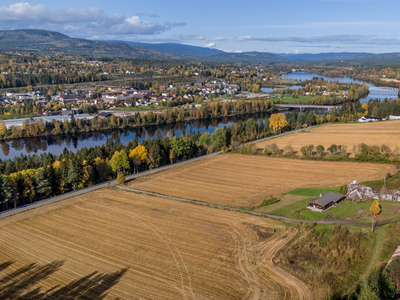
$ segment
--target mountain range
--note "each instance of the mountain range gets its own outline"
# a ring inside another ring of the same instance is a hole
[[[35,53],[40,53],[53,54],[58,53],[82,55],[95,57],[100,56],[128,57],[140,59],[173,60],[188,61],[221,62],[272,63],[297,62],[336,62],[340,61],[369,62],[377,62],[400,61],[400,53],[391,53],[377,54],[362,52],[323,53],[317,54],[277,54],[265,52],[254,52],[231,53],[212,48],[194,46],[176,43],[143,43],[113,40],[107,41],[99,41],[77,38],[72,38],[61,33],[47,30],[27,29],[22,30],[12,30],[0,31],[0,51],[6,52]]]

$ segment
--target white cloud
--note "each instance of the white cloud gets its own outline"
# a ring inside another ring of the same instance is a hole
[[[211,42],[209,43],[204,45],[204,47],[206,47],[211,48],[216,47],[216,43],[215,42]]]
[[[211,41],[226,41],[229,39],[222,37],[216,37],[211,39],[213,40]]]
[[[33,5],[27,2],[22,2],[0,7],[0,29],[21,29],[28,28],[49,29],[81,37],[102,36],[133,35],[150,35],[159,33],[178,27],[186,26],[186,22],[166,22],[162,23],[149,21],[141,19],[141,14],[151,18],[158,17],[157,15],[145,14],[141,13],[137,15],[125,17],[121,14],[109,15],[99,8],[83,8],[79,9],[73,8],[66,8],[53,11],[43,4]]]

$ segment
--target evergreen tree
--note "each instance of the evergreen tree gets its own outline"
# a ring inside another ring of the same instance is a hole
[[[0,196],[1,201],[3,205],[3,210],[4,208],[4,204],[6,210],[8,209],[8,205],[13,199],[13,191],[12,184],[8,177],[1,175],[0,178],[1,183]]]
[[[37,184],[36,190],[38,194],[39,192],[40,198],[40,199],[47,198],[52,192],[52,188],[49,176],[50,175],[43,170],[44,169],[39,169],[35,176],[36,186]]]

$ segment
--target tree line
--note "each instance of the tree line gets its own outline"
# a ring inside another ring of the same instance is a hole
[[[207,132],[190,134],[184,133],[180,136],[163,137],[158,133],[156,139],[146,140],[141,145],[136,138],[124,146],[119,140],[108,139],[104,145],[90,148],[83,148],[74,153],[65,148],[59,156],[47,153],[39,155],[21,156],[6,160],[0,160],[0,192],[1,210],[5,210],[23,205],[49,197],[58,195],[130,174],[170,164],[220,150],[226,151],[231,147],[261,137],[277,133],[290,128],[286,125],[282,127],[285,122],[283,114],[273,115],[262,122],[257,122],[251,118],[243,123],[235,124],[226,128],[218,128],[211,134]],[[268,120],[280,119],[281,123],[272,122]]]
[[[161,112],[155,112],[151,111],[145,112],[139,112],[132,116],[119,118],[113,115],[109,118],[100,119],[97,115],[92,119],[75,119],[73,115],[70,120],[45,122],[41,119],[32,123],[29,119],[24,121],[22,127],[14,126],[9,130],[6,127],[4,121],[0,121],[0,139],[15,138],[21,138],[37,136],[47,136],[65,134],[72,134],[80,132],[86,132],[120,128],[120,129],[137,126],[150,125],[158,125],[186,121],[201,120],[238,115],[241,114],[264,113],[273,110],[273,102],[268,100],[254,100],[250,101],[231,101],[227,102],[213,101],[204,104],[200,107],[192,109],[184,107],[179,108],[175,107],[171,110],[166,109]]]

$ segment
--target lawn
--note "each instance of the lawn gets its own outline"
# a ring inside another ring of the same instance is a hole
[[[291,202],[293,203],[273,210],[269,210],[270,213],[294,218],[318,221],[316,220],[329,219],[343,219],[355,221],[362,223],[371,223],[371,216],[369,209],[371,205],[372,201],[357,203],[346,200],[336,207],[333,207],[324,213],[315,212],[311,211],[306,208],[308,203],[312,198],[317,196],[321,193],[328,191],[338,192],[340,187],[329,187],[325,188],[320,188],[312,189],[306,188],[296,189],[286,194],[285,196],[294,197],[291,199],[296,199],[296,197],[303,196],[304,198],[300,200]],[[400,219],[400,203],[391,201],[380,201],[382,211],[376,218],[378,222],[389,222],[395,220]]]
[[[284,95],[283,98],[283,103],[298,103],[298,102],[302,103],[307,101],[308,100],[312,98],[313,97],[307,96],[305,96],[301,95],[297,97],[296,98],[290,95]]]

